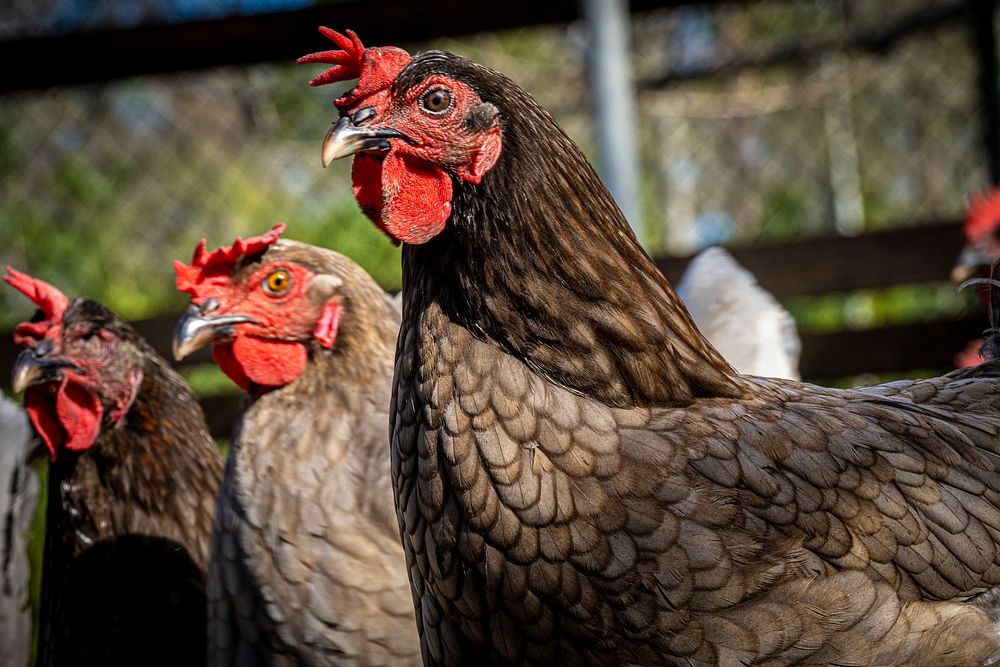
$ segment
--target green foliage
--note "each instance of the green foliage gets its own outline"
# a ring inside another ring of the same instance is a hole
[[[288,223],[288,237],[336,249],[352,257],[387,288],[399,288],[399,251],[360,213],[350,188],[349,160],[323,171],[317,158],[323,131],[333,115],[331,90],[318,92],[304,85],[308,75],[300,68],[265,66],[238,71],[219,71],[182,77],[167,84],[158,78],[136,79],[90,89],[65,89],[49,95],[8,98],[0,102],[0,225],[4,232],[0,260],[54,284],[71,297],[85,295],[101,301],[127,319],[180,311],[186,300],[173,286],[172,259],[189,259],[196,242],[205,237],[211,247],[231,243],[236,236],[258,234],[280,221]],[[32,314],[32,305],[9,289],[0,290],[0,327],[7,328]]]
[[[931,321],[959,317],[974,300],[974,295],[958,295],[950,282],[936,282],[924,284],[896,286],[880,290],[864,290],[848,293],[829,294],[816,297],[802,297],[789,300],[783,304],[792,314],[801,332],[823,333],[847,329],[868,329],[926,321]]]
[[[760,233],[761,238],[772,239],[790,238],[796,236],[801,230],[801,222],[808,208],[807,197],[795,183],[785,183],[771,189],[765,198]]]
[[[180,373],[195,394],[201,397],[239,393],[239,387],[221,371],[215,362],[182,367],[178,369]]]

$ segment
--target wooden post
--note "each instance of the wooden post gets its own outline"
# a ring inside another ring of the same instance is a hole
[[[602,178],[641,242],[643,238],[638,201],[638,176],[635,131],[636,108],[629,54],[629,13],[627,0],[583,0],[583,8],[590,30],[589,68],[595,113],[595,132],[598,139]]]

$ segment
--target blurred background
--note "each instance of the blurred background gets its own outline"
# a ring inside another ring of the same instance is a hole
[[[803,337],[802,375],[832,385],[933,373],[950,368],[954,354],[986,325],[975,295],[957,295],[948,273],[963,243],[960,224],[970,196],[1000,179],[1000,137],[994,1],[977,0],[767,0],[737,3],[636,0],[627,4],[624,83],[634,106],[625,118],[608,119],[635,137],[630,159],[637,175],[621,202],[644,242],[670,278],[676,281],[691,254],[706,245],[724,243],[793,314]],[[331,100],[350,84],[314,89],[305,84],[321,68],[294,65],[294,57],[329,46],[315,27],[354,28],[368,45],[398,44],[412,51],[440,48],[470,57],[513,78],[547,107],[596,164],[601,163],[596,108],[610,101],[593,92],[592,75],[608,51],[597,52],[594,27],[583,18],[592,2],[511,0],[500,7],[450,0],[403,2],[279,0],[6,0],[0,14],[0,261],[54,283],[71,296],[90,295],[134,321],[159,349],[167,351],[172,323],[187,301],[173,287],[172,259],[188,259],[199,238],[214,247],[285,221],[288,237],[332,247],[353,257],[388,289],[399,289],[399,251],[360,214],[350,190],[350,160],[320,168],[320,141],[336,113]],[[228,432],[235,388],[201,355],[182,370],[206,400],[216,433]],[[33,312],[26,299],[9,289],[0,290],[0,332]],[[15,353],[7,333],[0,333],[0,361],[8,369]]]
[[[676,0],[508,0],[490,5],[459,0],[4,0],[0,13],[0,265],[12,265],[58,286],[70,296],[93,296],[124,316],[168,358],[172,328],[187,299],[174,290],[172,259],[188,260],[199,238],[215,247],[286,221],[289,237],[334,248],[357,260],[389,291],[400,288],[399,251],[359,212],[350,189],[350,160],[320,168],[320,141],[336,113],[331,101],[350,84],[312,90],[306,83],[321,67],[294,65],[295,57],[329,47],[315,27],[353,28],[368,45],[396,44],[413,51],[439,48],[469,57],[510,76],[545,105],[604,173],[648,250],[675,283],[694,251],[722,243],[793,313],[802,338],[801,375],[809,381],[838,385],[936,374],[954,367],[955,357],[987,324],[976,294],[957,294],[949,275],[964,243],[961,224],[971,195],[1000,182],[1000,93],[994,0],[773,0],[693,3]],[[240,397],[203,350],[180,368],[202,398],[213,433],[225,443]],[[14,289],[0,289],[0,372],[7,373],[16,353],[9,331],[34,310]],[[619,9],[620,31],[585,19],[610,5]],[[38,566],[45,493],[32,532],[32,559]],[[607,144],[626,149],[610,157]]]

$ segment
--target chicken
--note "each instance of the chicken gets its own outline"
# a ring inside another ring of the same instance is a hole
[[[986,277],[990,275],[990,268],[1000,257],[1000,187],[989,192],[973,197],[967,211],[965,224],[963,229],[966,239],[966,244],[952,271],[953,282],[960,283],[978,277]],[[975,366],[984,360],[979,351],[984,341],[980,339],[969,342],[967,346],[955,356],[955,364],[960,367]],[[989,305],[986,292],[982,292],[984,305]]]
[[[342,115],[324,139],[323,161],[355,154],[352,179],[361,208],[403,247],[403,308],[390,413],[392,477],[426,664],[983,665],[1000,649],[994,603],[1000,576],[1000,380],[993,362],[942,377],[848,390],[739,375],[698,332],[681,302],[647,256],[584,155],[531,96],[497,72],[437,50],[410,59],[401,49],[364,49],[357,37],[329,33],[339,48],[303,60],[335,64],[314,83],[359,76],[358,86],[335,102]]]
[[[15,343],[24,347],[15,364],[11,383],[15,391],[24,391],[24,401],[31,423],[50,453],[38,665],[204,665],[205,647],[205,572],[215,498],[222,470],[221,456],[207,430],[202,409],[182,379],[130,327],[100,303],[81,297],[71,301],[53,286],[9,268],[4,280],[32,300],[40,310],[34,319],[15,328]]]
[[[192,305],[175,330],[175,355],[179,358],[208,343],[221,369],[250,395],[250,403],[237,425],[222,484],[213,535],[209,581],[210,663],[216,665],[291,664],[320,665],[402,665],[419,663],[420,655],[410,591],[393,505],[386,437],[393,362],[393,346],[399,323],[398,308],[361,268],[338,253],[279,238],[283,224],[264,234],[209,253],[199,244],[191,265],[176,263],[178,289],[192,295]]]
[[[988,275],[993,264],[1000,256],[1000,188],[996,188],[991,191],[972,197],[966,213],[966,218],[963,230],[966,240],[966,244],[952,272],[952,278],[957,284],[973,277],[984,277]]]
[[[760,287],[752,274],[737,263],[727,251],[720,247],[710,247],[698,254],[690,263],[678,285],[677,292],[699,330],[739,373],[799,380],[798,363],[801,345],[792,316],[769,293]]]
[[[32,445],[27,416],[16,404],[0,395],[0,528],[0,643],[0,667],[25,667],[29,664],[32,623],[29,602],[29,567],[25,533],[29,530],[38,496],[38,479],[26,460]]]
[[[985,333],[986,337],[978,342],[973,351],[967,351],[967,353],[974,353],[977,360],[976,363],[963,364],[963,366],[977,365],[987,359],[1000,359],[1000,258],[994,262],[988,277],[977,277],[966,280],[959,287],[960,291],[970,286],[979,285],[988,287],[982,294],[988,311],[990,326]]]

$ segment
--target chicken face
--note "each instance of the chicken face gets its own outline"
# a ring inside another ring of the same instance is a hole
[[[964,229],[966,244],[952,272],[952,277],[955,282],[961,282],[970,278],[988,276],[994,262],[1000,258],[1000,189],[996,189],[988,193],[973,197],[968,209]]]
[[[173,343],[175,358],[181,359],[204,345],[211,344],[214,358],[224,372],[245,391],[265,390],[288,385],[302,373],[308,358],[308,343],[314,340],[321,348],[332,349],[340,322],[341,306],[336,294],[336,278],[329,275],[318,275],[308,267],[285,259],[272,259],[268,248],[281,249],[279,236],[285,225],[277,225],[267,234],[244,241],[239,239],[231,246],[206,254],[203,241],[196,251],[192,265],[175,262],[178,290],[192,295],[192,305],[176,327]]]
[[[12,373],[12,388],[15,392],[24,391],[25,407],[36,430],[41,435],[54,461],[61,448],[73,451],[86,450],[94,444],[103,425],[116,425],[131,406],[143,378],[141,353],[114,328],[105,325],[115,321],[111,313],[97,303],[84,299],[71,302],[56,288],[8,267],[4,280],[30,298],[39,308],[39,314],[30,322],[19,325],[15,332],[15,342],[25,348],[18,356]]]
[[[339,158],[356,155],[351,176],[355,195],[363,211],[394,240],[414,244],[424,243],[441,232],[451,214],[452,177],[478,184],[500,157],[502,142],[499,112],[495,106],[484,101],[468,84],[437,72],[412,82],[399,77],[409,62],[409,56],[397,48],[365,49],[350,30],[347,37],[322,28],[342,49],[306,56],[298,62],[328,62],[336,65],[312,81],[313,86],[361,75],[355,89],[335,102],[342,116],[330,129],[323,143],[323,166]]]

